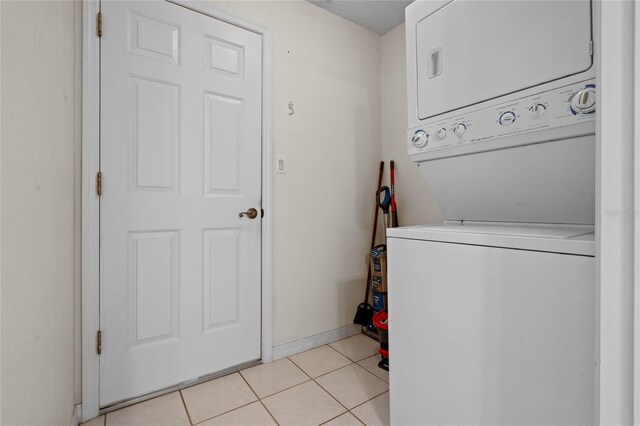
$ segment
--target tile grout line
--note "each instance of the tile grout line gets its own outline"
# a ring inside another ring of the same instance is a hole
[[[307,376],[310,380],[308,380],[304,382],[279,392],[272,394],[274,395],[278,393],[283,392],[286,390],[292,389],[294,387],[301,385],[305,383],[312,382],[316,384],[318,386],[326,393],[343,407],[348,413],[349,411],[350,410],[339,401],[329,392],[325,389],[313,378],[305,371],[292,360],[291,361],[290,357],[286,357],[286,359],[290,361],[290,362]],[[346,413],[343,413],[345,412],[341,413],[337,416],[333,418],[329,419],[326,422],[320,423],[323,424],[331,420],[344,414]],[[265,409],[266,407],[268,412],[269,411],[267,407],[265,404]],[[339,367],[338,369],[332,371],[336,371],[340,369]],[[264,397],[266,398],[271,396],[273,395],[268,395],[270,396]],[[349,365],[353,365],[353,362],[350,364]],[[262,402],[262,399],[259,400]]]
[[[355,361],[343,353],[327,344],[326,345],[343,356],[351,362],[348,365],[337,368],[313,378],[307,373],[291,359],[291,356],[287,358],[310,378],[315,383],[324,391],[328,394],[346,410],[346,412],[332,418],[321,424],[325,424],[330,421],[347,413],[352,414],[359,421],[366,426],[366,423],[355,414],[351,410],[361,406],[384,394],[389,392],[388,386],[388,382],[376,375],[358,363],[376,355],[376,353],[363,358],[359,361]],[[384,391],[357,405],[350,409],[343,404],[318,382],[315,380],[317,379],[337,371],[351,366],[352,365],[356,365],[369,374],[387,385],[387,390]]]
[[[193,424],[193,426],[196,426],[213,419],[240,409],[245,407],[256,402],[259,402],[255,400],[239,406],[216,415],[215,416],[204,419]]]
[[[196,423],[192,423],[193,426],[198,425],[209,420],[216,418],[229,413],[236,410],[243,408],[255,402],[260,400],[255,392],[240,373],[240,370],[230,374],[222,377],[227,377],[237,373],[243,380],[247,385],[251,391],[258,399],[249,402],[241,405],[229,410],[223,412],[211,417],[201,420]],[[220,378],[218,378],[202,383],[208,383],[212,381],[218,380]],[[199,386],[195,385],[191,387]],[[188,408],[187,411],[188,414]],[[185,405],[186,407],[186,402]]]
[[[332,343],[325,345],[326,346],[334,351],[344,357],[348,360],[352,362],[359,362],[353,360],[347,355],[330,345]],[[295,354],[291,356],[294,356],[298,354]],[[366,359],[365,357],[364,359]]]
[[[329,371],[321,374],[315,377],[312,377],[297,364],[291,357],[299,354],[295,354],[287,358],[307,375],[312,380],[319,378],[349,366],[352,364],[356,364],[379,379],[383,381],[388,384],[388,381],[376,375],[372,372],[361,365],[359,363],[373,357],[378,356],[378,352],[367,356],[358,361],[354,361],[346,355],[334,348],[328,344],[322,346],[327,346],[350,361],[348,365],[341,366]],[[300,353],[306,352],[320,348],[320,347],[311,349]]]
[[[276,420],[274,416],[268,408],[264,403],[262,400],[257,401],[263,406],[266,411],[276,424],[276,425],[280,426],[280,423]]]
[[[187,407],[186,402],[183,395],[181,390],[178,390],[179,394],[181,398],[182,403],[188,418],[188,420],[191,426],[195,425],[194,424],[191,418],[191,416]]]
[[[374,357],[377,357],[381,354],[377,353],[369,357],[367,357],[360,361],[359,361],[355,363],[361,366],[361,367],[375,375],[379,378],[384,381],[388,384],[390,382],[386,379],[383,379],[385,378],[379,376],[372,371],[368,369],[359,363]],[[380,369],[380,367],[377,367],[378,369],[388,372],[387,370]]]
[[[368,426],[367,423],[366,423],[361,419],[354,413],[350,410],[349,413],[360,423],[364,426]]]
[[[315,380],[333,373],[345,368],[346,368],[358,363],[352,362],[350,364],[340,367],[334,370],[327,373],[322,374],[314,378],[313,380]]]
[[[334,343],[340,342],[340,341],[345,340],[349,339],[353,337],[359,336],[360,335],[356,335],[349,338],[340,340],[336,342],[333,342],[325,345],[330,347],[347,358],[351,360],[356,363],[360,361],[358,361],[354,360],[346,354],[342,352],[338,349],[332,346],[330,346]],[[372,355],[366,356],[366,357],[360,360],[361,361],[374,355],[378,353],[377,351]]]
[[[387,390],[375,396],[368,400],[357,405],[350,410],[350,411],[363,405],[367,403],[372,401],[372,400],[377,398],[389,392],[389,390]]]
[[[330,422],[346,414],[353,414],[349,412],[351,411],[346,411],[348,412],[342,413],[328,420],[320,425],[321,426],[325,425]]]
[[[313,377],[312,377],[305,371],[299,366],[289,357],[287,357],[287,361],[288,360],[296,367],[301,371],[311,380],[313,380]]]
[[[290,386],[286,388],[265,396],[261,398],[259,396],[259,400],[262,400],[289,390],[297,386],[313,381],[313,379],[310,379],[306,380],[297,384]],[[0,0],[1,3],[2,0]]]
[[[292,363],[306,374],[310,379],[311,380],[315,380],[315,378],[320,377],[338,370],[352,364],[354,362],[351,362],[345,366],[342,366],[334,369],[328,372],[322,374],[314,378],[315,377],[310,376],[310,374],[305,371],[297,364],[296,364],[294,360],[290,359],[289,359]],[[351,361],[350,358],[349,361]]]
[[[270,397],[281,393],[289,390],[300,385],[313,381],[313,379],[308,379],[304,381],[297,384],[293,385],[281,390],[265,396],[259,399],[266,399]]]
[[[359,421],[365,425],[367,424],[364,421],[364,420],[357,416],[357,414],[350,411],[351,414]]]
[[[348,355],[329,345],[332,345],[330,344],[326,345],[330,347],[348,359],[354,363],[357,363],[369,358],[373,356],[375,356],[379,354],[377,351],[372,354],[368,355],[363,358],[359,360],[355,360],[353,359]]]
[[[244,404],[243,404],[235,408],[226,411],[216,415],[215,416],[204,419],[192,425],[196,426],[213,419],[240,409],[259,401],[255,400]]]
[[[274,421],[278,426],[280,425],[268,408],[254,390],[246,379],[241,373],[240,375],[245,382],[249,387],[256,397],[259,403],[262,405],[269,415]]]
[[[311,380],[313,382],[317,385],[343,407],[349,413],[349,409],[336,398],[326,389],[319,383],[315,379],[347,367],[353,365],[354,363],[353,361],[349,364],[345,366],[338,368],[327,373],[321,375],[315,378],[312,377],[307,373],[299,366],[292,360],[288,357],[287,357],[292,363],[306,374]],[[344,414],[343,412],[334,418],[338,417]],[[345,357],[351,361],[351,359],[345,356]],[[327,422],[332,420],[331,418]]]
[[[388,388],[384,391],[357,405],[350,409],[343,404],[326,389],[319,383],[313,380],[319,386],[341,405],[350,413],[354,415],[361,422],[366,425],[366,423],[355,414],[351,411],[375,399],[384,394],[389,392]],[[374,374],[359,366],[364,370],[376,377]],[[347,366],[342,368],[349,367]],[[341,415],[345,413],[339,414]],[[328,420],[329,421],[332,419]]]
[[[242,374],[239,374],[242,379],[249,388],[254,395],[257,399],[258,400],[260,400],[260,398],[257,394],[255,390],[254,390],[246,379]]]
[[[351,364],[361,362],[359,361],[354,361],[350,358],[341,352],[334,348],[330,346],[330,343],[325,345],[321,346],[289,356],[288,359],[304,372],[313,380],[318,377],[320,377],[345,367]],[[300,354],[321,348],[326,346],[331,349],[335,352],[349,361],[349,364],[342,366],[338,367],[327,372],[321,374],[314,378],[304,371],[302,367],[297,364],[292,358],[293,357]],[[368,356],[361,360],[362,361],[376,354]]]
[[[337,402],[348,412],[350,411],[349,409],[326,389],[319,383],[317,381],[313,380],[313,382],[317,384],[322,390],[328,394]],[[340,415],[344,414],[345,413],[341,413]]]
[[[364,426],[368,426],[366,422],[358,417],[357,415],[350,410],[349,413],[360,423]]]
[[[377,398],[389,392],[388,390],[384,392],[383,393],[376,396],[367,401],[363,402],[363,403],[356,406],[351,410],[349,412],[357,419],[362,423],[365,425],[367,425],[365,421],[359,417],[358,416],[355,412],[351,411],[353,410],[364,405],[365,404],[372,401],[372,400]]]
[[[388,386],[388,382],[375,375],[375,374],[363,367],[356,362],[353,362],[345,366],[338,368],[337,369],[327,373],[325,373],[313,379],[314,380],[327,375],[333,373],[337,371],[351,366],[352,365],[356,365],[379,380],[380,380],[387,384]]]
[[[346,354],[340,351],[339,349],[335,348],[330,344],[326,345],[330,347],[339,353],[344,356],[351,361],[355,363],[359,362],[354,360]]]
[[[303,373],[309,378],[301,382],[293,385],[268,395],[266,395],[263,397],[259,397],[257,394],[250,385],[246,379],[240,372],[245,370],[240,370],[242,371],[238,371],[238,372],[247,383],[251,389],[255,393],[259,400],[265,399],[275,395],[291,389],[295,387],[313,380],[307,373],[303,371]],[[280,360],[285,359],[284,357]],[[249,367],[252,368],[256,368],[254,367]],[[291,362],[294,364],[295,366],[295,363]],[[296,367],[301,368],[297,366],[297,364]]]

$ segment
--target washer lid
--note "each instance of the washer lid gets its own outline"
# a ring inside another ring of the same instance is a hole
[[[387,230],[387,238],[398,238],[497,247],[593,256],[595,255],[594,234],[594,229],[591,227],[510,224],[458,224],[430,225],[409,227],[393,228]]]
[[[418,118],[422,120],[521,90],[586,71],[592,66],[591,5],[589,0],[521,1],[476,1],[454,0],[416,23],[416,39],[418,103]]]

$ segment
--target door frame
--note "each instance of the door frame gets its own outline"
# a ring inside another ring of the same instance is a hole
[[[598,84],[598,113],[596,119],[597,175],[596,253],[599,300],[599,348],[599,366],[598,425],[623,425],[640,424],[640,260],[640,187],[637,183],[640,176],[640,123],[636,117],[640,106],[640,77],[637,72],[640,62],[640,2],[616,2],[599,1],[599,33],[596,45]]]
[[[81,192],[82,206],[82,293],[82,392],[81,417],[83,421],[96,417],[100,413],[99,400],[100,383],[99,376],[100,359],[96,349],[96,340],[100,325],[100,281],[99,198],[96,192],[97,187],[96,174],[100,168],[100,39],[97,35],[97,17],[100,10],[100,0],[83,0],[82,35],[83,40],[82,55],[82,188]],[[164,0],[261,35],[262,39],[262,204],[263,211],[261,254],[261,359],[264,364],[272,361],[272,218],[271,109],[271,35],[269,29],[199,0]]]

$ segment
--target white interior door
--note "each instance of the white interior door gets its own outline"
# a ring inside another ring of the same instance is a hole
[[[101,42],[101,168],[103,179],[101,203],[101,313],[102,349],[100,368],[100,405],[104,406],[260,358],[261,278],[261,214],[253,219],[238,214],[252,207],[261,212],[261,36],[166,1],[102,1],[103,31]]]

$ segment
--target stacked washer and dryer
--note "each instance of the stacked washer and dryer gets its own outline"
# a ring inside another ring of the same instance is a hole
[[[417,1],[406,8],[408,102],[408,155],[418,164],[445,217],[444,224],[390,229],[388,235],[390,344],[393,354],[390,376],[390,409],[392,425],[514,425],[518,424],[559,425],[596,423],[596,302],[594,230],[595,214],[595,126],[596,90],[593,54],[593,4],[589,1],[475,1],[455,0],[451,1]]]

